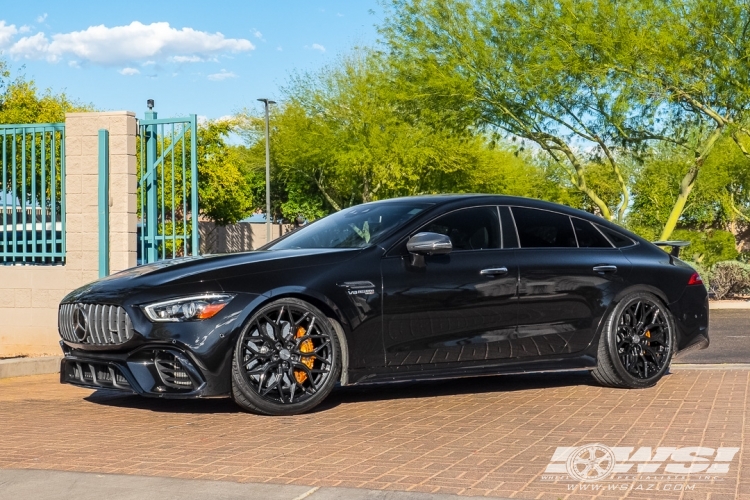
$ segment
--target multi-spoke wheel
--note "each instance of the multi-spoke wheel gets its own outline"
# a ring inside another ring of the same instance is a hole
[[[604,385],[615,387],[629,387],[633,388],[648,387],[654,385],[668,369],[674,350],[675,327],[671,314],[661,301],[650,293],[637,292],[624,297],[609,315],[603,329],[599,345],[597,367],[593,372],[595,378]]]
[[[270,415],[289,415],[305,412],[317,405],[327,396],[338,379],[340,371],[340,349],[338,339],[329,319],[320,311],[312,305],[297,299],[281,299],[262,308],[251,317],[240,336],[235,349],[232,378],[233,397],[238,404],[248,411]]]

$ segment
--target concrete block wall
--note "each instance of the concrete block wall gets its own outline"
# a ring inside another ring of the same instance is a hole
[[[136,174],[136,122],[134,112],[121,111],[92,113],[70,113],[66,115],[65,147],[66,167],[65,187],[66,197],[66,259],[64,265],[48,266],[17,265],[0,267],[0,346],[0,357],[20,355],[38,356],[60,354],[57,324],[58,303],[67,293],[98,278],[99,255],[98,212],[98,130],[107,129],[110,133],[110,273],[136,266]]]

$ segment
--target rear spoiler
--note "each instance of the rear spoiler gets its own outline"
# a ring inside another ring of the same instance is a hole
[[[670,255],[675,257],[679,257],[679,255],[681,248],[690,245],[690,241],[665,240],[667,241],[657,241],[653,242],[654,245],[662,247],[667,246],[671,247]]]

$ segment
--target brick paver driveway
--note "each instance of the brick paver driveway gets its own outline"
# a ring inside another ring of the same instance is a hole
[[[66,470],[324,486],[341,486],[525,498],[750,498],[750,434],[747,423],[750,370],[695,370],[675,369],[654,388],[640,391],[606,389],[593,385],[587,374],[505,376],[372,388],[349,388],[337,391],[314,413],[293,417],[261,417],[238,412],[228,400],[180,401],[150,400],[58,385],[55,375],[0,380],[0,467]],[[740,447],[725,474],[660,477],[626,476],[618,482],[572,483],[560,478],[554,483],[544,472],[557,447],[571,447],[597,442],[610,447],[710,447]]]

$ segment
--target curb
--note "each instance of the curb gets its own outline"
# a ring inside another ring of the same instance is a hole
[[[746,300],[709,300],[709,310],[732,309],[750,309],[750,301]]]
[[[49,356],[47,357],[25,358],[19,358],[0,360],[0,379],[7,378],[35,375],[59,373],[62,356]]]
[[[670,365],[670,370],[750,370],[750,363],[721,363],[709,364],[687,363],[674,363]]]

